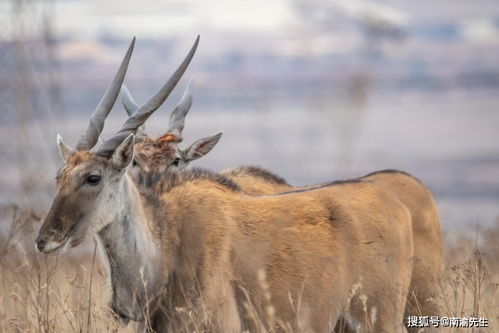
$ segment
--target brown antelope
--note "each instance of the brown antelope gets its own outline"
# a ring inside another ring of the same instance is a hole
[[[123,213],[135,207],[127,207],[123,210],[116,210],[112,206],[108,207],[93,205],[87,205],[79,200],[98,192],[98,200],[110,200],[113,196],[111,187],[101,187],[101,179],[111,180],[108,176],[121,168],[115,165],[121,157],[112,154],[125,138],[134,133],[147,119],[167,98],[187,68],[197,48],[199,41],[199,35],[189,53],[171,77],[158,91],[155,95],[126,121],[118,133],[105,143],[95,152],[89,151],[95,146],[102,131],[105,119],[112,108],[120,91],[128,66],[135,42],[134,38],[111,84],[97,107],[91,116],[85,134],[80,138],[75,150],[63,142],[61,137],[57,135],[57,142],[61,154],[66,163],[59,171],[57,177],[57,195],[36,240],[37,248],[41,251],[47,253],[54,251],[65,245],[76,246],[82,242],[87,234],[95,234],[96,229],[101,231],[102,227],[111,216],[118,219],[127,217]],[[126,290],[125,286],[120,283],[122,278],[132,276],[135,268],[131,268],[131,272],[116,276],[116,270],[111,270],[111,279],[115,288],[113,304],[121,304],[132,292]],[[107,247],[109,240],[104,232],[97,234],[97,240],[102,240],[103,248],[107,254],[103,256],[108,262],[111,268],[115,267],[115,260],[121,253],[111,256]],[[108,161],[105,163],[98,163],[89,168],[80,163],[91,156],[97,161]],[[130,190],[125,184],[116,184],[114,190]],[[147,247],[143,240],[137,240],[134,246]],[[94,210],[93,214],[86,214],[88,209]],[[97,218],[89,223],[89,218]],[[134,259],[139,260],[138,255]]]
[[[436,283],[443,268],[443,255],[440,222],[436,205],[431,192],[418,180],[407,173],[395,170],[383,170],[371,173],[358,179],[378,183],[388,190],[392,191],[408,209],[411,215],[414,249],[414,267],[411,283],[411,287],[406,308],[406,315],[425,315],[430,316],[439,314],[439,308],[436,303]],[[182,139],[182,131],[184,127],[184,119],[192,103],[191,89],[188,87],[182,100],[173,112],[170,118],[170,128],[164,135],[155,140],[149,139],[145,133],[140,133],[146,139],[135,145],[135,157],[131,171],[135,180],[139,180],[145,172],[151,172],[156,174],[176,172],[184,168],[192,161],[187,157],[186,151],[192,151],[192,147],[202,147],[206,144],[208,148],[196,154],[199,158],[210,151],[220,138],[211,137],[199,140],[185,151],[179,148],[178,144]],[[221,174],[235,182],[244,193],[251,195],[260,195],[291,191],[301,189],[315,187],[311,186],[301,188],[293,187],[280,177],[262,168],[250,166],[243,166],[223,171]],[[123,105],[130,116],[138,107],[129,91],[127,89],[123,97]],[[175,128],[174,124],[182,124]],[[203,145],[196,145],[200,141]]]
[[[412,270],[413,245],[410,213],[396,195],[376,182],[357,180],[325,184],[312,189],[300,189],[288,193],[256,197],[246,195],[228,178],[201,169],[160,177],[151,172],[144,174],[144,180],[138,187],[125,170],[133,159],[135,132],[164,100],[186,68],[195,50],[197,40],[188,56],[167,84],[161,88],[154,98],[136,111],[116,134],[95,151],[90,151],[97,141],[105,117],[113,103],[122,80],[131,52],[130,48],[116,78],[91,118],[89,128],[74,150],[58,138],[58,144],[65,163],[58,173],[56,197],[36,239],[39,251],[49,253],[66,245],[77,246],[86,236],[95,235],[101,245],[110,273],[113,292],[112,309],[123,319],[144,322],[156,331],[180,331],[239,332],[243,330],[330,332],[341,315],[364,331],[389,332],[403,331],[403,316]]]
[[[235,183],[226,178],[206,171],[194,170],[159,179],[148,186],[137,187],[125,171],[133,156],[133,135],[129,135],[110,155],[101,155],[101,151],[79,151],[66,155],[67,145],[60,149],[67,161],[59,173],[58,190],[54,203],[40,231],[38,244],[41,251],[49,252],[70,242],[74,245],[75,230],[79,239],[88,235],[97,235],[103,245],[109,263],[113,292],[113,308],[122,318],[148,322],[155,331],[203,330],[214,332],[236,332],[263,329],[321,332],[331,332],[340,316],[345,316],[363,331],[390,332],[403,331],[403,314],[411,277],[413,252],[410,213],[394,194],[375,183],[360,180],[326,185],[312,190],[300,190],[285,194],[256,197],[244,195]],[[40,242],[58,242],[58,246],[48,249]],[[190,315],[184,317],[182,308]]]

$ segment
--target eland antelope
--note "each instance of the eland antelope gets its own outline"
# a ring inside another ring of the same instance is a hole
[[[46,254],[68,246],[74,247],[80,244],[88,234],[95,234],[103,253],[103,257],[109,268],[111,280],[113,287],[113,308],[118,315],[122,314],[120,306],[133,292],[128,290],[124,285],[120,284],[125,277],[136,276],[135,268],[130,266],[130,272],[116,269],[116,259],[123,253],[115,252],[110,252],[108,235],[102,230],[102,226],[106,224],[111,216],[118,219],[123,217],[126,211],[135,208],[130,206],[123,210],[112,205],[106,208],[103,206],[93,205],[88,200],[100,186],[102,177],[107,181],[113,180],[108,175],[114,175],[117,180],[120,176],[115,174],[115,170],[121,170],[118,165],[121,157],[113,154],[116,149],[129,135],[134,133],[161,104],[165,101],[184,73],[196,51],[199,41],[199,35],[188,54],[170,78],[158,91],[149,102],[145,104],[126,121],[118,133],[108,140],[97,151],[91,151],[98,141],[104,125],[104,121],[114,105],[120,91],[128,66],[135,43],[134,37],[123,60],[109,87],[91,116],[86,130],[74,149],[63,142],[61,136],[56,136],[60,154],[66,162],[57,174],[57,188],[56,197],[40,229],[36,242],[37,249]],[[109,192],[110,188],[106,187],[104,191],[99,191],[99,199],[109,200],[113,205],[113,193]],[[86,167],[84,161],[91,157],[103,163],[96,163],[91,167]],[[119,189],[126,192],[131,189],[124,184],[119,184]],[[141,260],[141,256],[131,256],[130,259]],[[89,209],[94,210],[94,214],[87,214]],[[145,243],[140,243],[142,248],[147,247]],[[138,247],[138,242],[133,244]],[[149,272],[144,272],[148,277]]]
[[[436,293],[438,279],[443,269],[443,254],[440,221],[437,208],[431,192],[423,183],[409,174],[396,170],[384,170],[374,172],[360,178],[359,180],[375,182],[394,193],[410,212],[414,247],[414,268],[411,280],[411,287],[406,307],[406,316],[413,315],[422,315],[431,316],[440,314]],[[142,179],[142,175],[148,172],[155,174],[166,174],[176,172],[185,168],[193,160],[190,156],[202,157],[209,152],[218,141],[217,135],[199,140],[185,150],[181,149],[178,145],[182,140],[182,131],[184,127],[185,117],[192,104],[192,91],[190,82],[181,100],[170,116],[170,122],[169,129],[156,140],[150,138],[143,132],[139,133],[142,138],[134,147],[135,153],[132,167],[130,171],[137,182]],[[242,166],[222,171],[221,175],[226,177],[235,182],[244,193],[251,195],[263,195],[316,187],[321,185],[314,185],[303,187],[294,187],[290,185],[282,178],[264,169],[253,166]],[[130,116],[139,108],[130,92],[126,88],[123,95],[123,106]],[[196,153],[195,149],[205,148]],[[355,190],[354,186],[348,189]]]
[[[125,170],[133,158],[133,134],[129,134],[114,150],[105,142],[106,150],[67,152],[70,148],[58,140],[66,162],[59,172],[58,189],[53,205],[41,228],[39,238],[52,242],[57,239],[58,245],[48,249],[38,244],[41,251],[48,252],[89,235],[95,235],[100,240],[109,266],[113,291],[112,309],[124,319],[145,322],[155,331],[187,331],[230,332],[270,330],[287,331],[331,332],[341,315],[364,332],[370,329],[376,332],[403,332],[403,315],[412,272],[413,247],[410,213],[395,195],[375,182],[358,180],[326,184],[314,189],[306,189],[280,194],[256,197],[243,194],[234,182],[220,175],[197,169],[159,178],[145,186],[137,186]],[[156,177],[149,173],[143,177]]]
[[[99,243],[110,274],[113,293],[111,307],[122,319],[139,321],[156,331],[181,331],[238,332],[242,330],[305,331],[330,333],[341,315],[361,330],[371,329],[377,332],[402,332],[404,311],[412,272],[413,243],[410,212],[395,194],[377,182],[357,180],[324,184],[311,189],[299,189],[287,193],[255,197],[244,194],[234,182],[223,176],[202,170],[186,171],[163,177],[151,172],[145,172],[142,183],[136,184],[125,170],[134,158],[134,133],[159,106],[173,88],[190,61],[197,45],[197,40],[189,54],[171,78],[150,101],[136,111],[116,134],[93,151],[107,114],[112,106],[122,82],[133,46],[132,44],[112,84],[91,117],[89,127],[74,150],[58,138],[58,145],[65,162],[58,173],[56,195],[37,237],[37,248],[47,254],[67,245],[75,247],[86,237],[95,236]]]

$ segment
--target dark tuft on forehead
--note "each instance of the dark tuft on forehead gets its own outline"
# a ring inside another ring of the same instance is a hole
[[[166,143],[177,143],[179,142],[179,138],[175,135],[173,134],[167,133],[159,137],[155,140],[155,143],[159,144]]]
[[[140,142],[136,143],[136,151],[141,157],[150,161],[151,162],[160,162],[163,158],[175,153],[177,149],[176,142],[167,140],[152,140],[148,138]]]

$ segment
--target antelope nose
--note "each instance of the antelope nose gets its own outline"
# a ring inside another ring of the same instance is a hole
[[[39,235],[36,239],[36,244],[39,251],[41,251],[45,248],[46,244],[46,241],[43,236]]]

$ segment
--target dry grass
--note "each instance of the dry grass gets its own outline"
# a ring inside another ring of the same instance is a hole
[[[445,273],[437,287],[440,292],[439,302],[443,307],[443,313],[450,317],[486,317],[489,321],[489,329],[468,328],[459,330],[455,328],[442,331],[457,332],[461,331],[472,332],[499,332],[499,245],[497,241],[499,234],[499,219],[494,227],[483,230],[478,229],[474,232],[462,234],[452,241],[448,240],[445,247],[447,267]]]
[[[61,256],[47,256],[37,253],[33,244],[36,232],[40,224],[40,214],[11,206],[0,209],[1,225],[8,227],[0,232],[0,332],[131,332],[135,328],[130,323],[126,328],[115,320],[107,306],[109,295],[109,289],[106,284],[106,273],[95,255],[95,249],[93,241],[79,251],[72,250]],[[499,294],[498,289],[499,275],[499,220],[495,227],[460,236],[446,241],[446,255],[447,269],[436,287],[440,292],[439,301],[443,306],[444,315],[459,317],[483,316],[489,319],[490,325],[488,329],[467,328],[460,331],[473,332],[499,332]],[[267,289],[269,297],[265,298],[268,318],[253,318],[256,327],[273,326],[275,319],[270,295],[271,291]],[[455,332],[460,330],[453,328],[437,330],[441,332]],[[263,288],[267,288],[264,275],[259,276]],[[252,308],[248,306],[248,317],[255,317]],[[286,327],[283,323],[278,323],[280,327]]]
[[[108,291],[106,284],[106,274],[95,257],[93,251],[84,250],[85,255],[79,255],[73,251],[60,256],[47,256],[37,253],[34,247],[34,241],[40,218],[33,212],[22,211],[15,206],[2,209],[3,222],[10,215],[10,226],[6,233],[0,231],[0,332],[118,332],[134,331],[130,328],[124,328],[115,320],[107,307]]]

